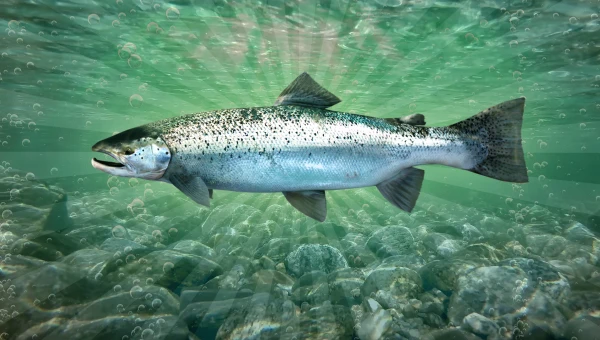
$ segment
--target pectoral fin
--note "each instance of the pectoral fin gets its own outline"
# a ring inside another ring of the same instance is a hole
[[[284,105],[294,105],[321,108],[326,108],[334,105],[340,102],[341,100],[321,86],[305,72],[304,72],[293,81],[278,97],[274,104],[275,106]]]
[[[402,170],[393,177],[381,183],[376,186],[380,192],[388,201],[404,211],[411,212],[414,207],[420,192],[424,175],[424,170],[411,167]]]
[[[326,203],[325,191],[321,190],[312,190],[310,191],[288,192],[283,192],[286,199],[291,205],[304,214],[312,218],[321,222],[325,220],[327,212]]]
[[[178,189],[186,195],[197,203],[209,207],[210,205],[210,198],[211,194],[209,190],[203,180],[199,177],[195,177],[191,175],[183,174],[171,174],[169,178],[170,182]]]

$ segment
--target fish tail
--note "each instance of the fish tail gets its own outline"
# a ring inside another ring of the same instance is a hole
[[[519,98],[510,100],[489,108],[467,119],[449,126],[479,143],[480,147],[470,149],[474,153],[475,165],[468,170],[485,176],[503,181],[519,183],[528,182],[527,170],[522,145],[521,132],[525,98]]]

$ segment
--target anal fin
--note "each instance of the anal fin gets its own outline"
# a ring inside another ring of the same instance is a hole
[[[325,191],[321,190],[311,190],[309,191],[283,192],[286,199],[291,205],[304,214],[318,221],[323,222],[326,218],[327,213]]]
[[[424,170],[418,169],[413,167],[409,167],[400,171],[400,172],[391,178],[381,183],[376,186],[380,192],[388,201],[404,211],[411,212],[414,207],[419,196],[424,176]]]
[[[172,174],[169,176],[169,180],[173,185],[187,196],[193,200],[197,203],[209,207],[210,205],[210,198],[211,194],[209,190],[204,182],[200,177],[196,177],[192,175],[177,173],[179,174]]]

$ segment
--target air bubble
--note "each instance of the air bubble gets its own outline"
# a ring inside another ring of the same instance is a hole
[[[97,24],[100,22],[100,17],[96,14],[93,13],[88,16],[88,22],[90,25]]]
[[[152,308],[157,309],[161,307],[162,303],[163,302],[159,299],[157,298],[153,300],[151,306],[152,304]]]
[[[135,285],[130,290],[130,296],[135,299],[137,299],[142,298],[143,294],[143,290],[141,286]]]
[[[142,59],[139,55],[135,54],[131,54],[130,58],[128,60],[129,67],[136,68],[140,67],[142,63]]]
[[[172,271],[174,267],[174,264],[171,262],[165,262],[163,266],[163,272],[166,274],[170,273],[171,269]]]
[[[51,175],[55,175],[58,171],[59,170],[55,167],[52,167],[50,171]]]
[[[22,146],[26,147],[30,145],[31,141],[28,139],[23,139],[22,144]]]
[[[120,27],[120,23],[121,25],[120,21],[115,19],[115,20],[112,21],[111,25],[114,27]]]
[[[167,19],[171,20],[175,20],[179,19],[180,15],[180,13],[178,9],[174,7],[170,7],[165,11]]]
[[[127,231],[124,227],[120,225],[116,225],[116,226],[112,228],[112,236],[116,238],[125,238],[127,235]]]
[[[139,108],[142,104],[143,103],[143,99],[141,95],[137,94],[133,94],[129,99],[129,103],[131,106],[135,108]]]

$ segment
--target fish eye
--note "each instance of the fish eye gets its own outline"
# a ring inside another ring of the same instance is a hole
[[[127,147],[124,151],[125,155],[132,155],[134,152],[131,148]]]

